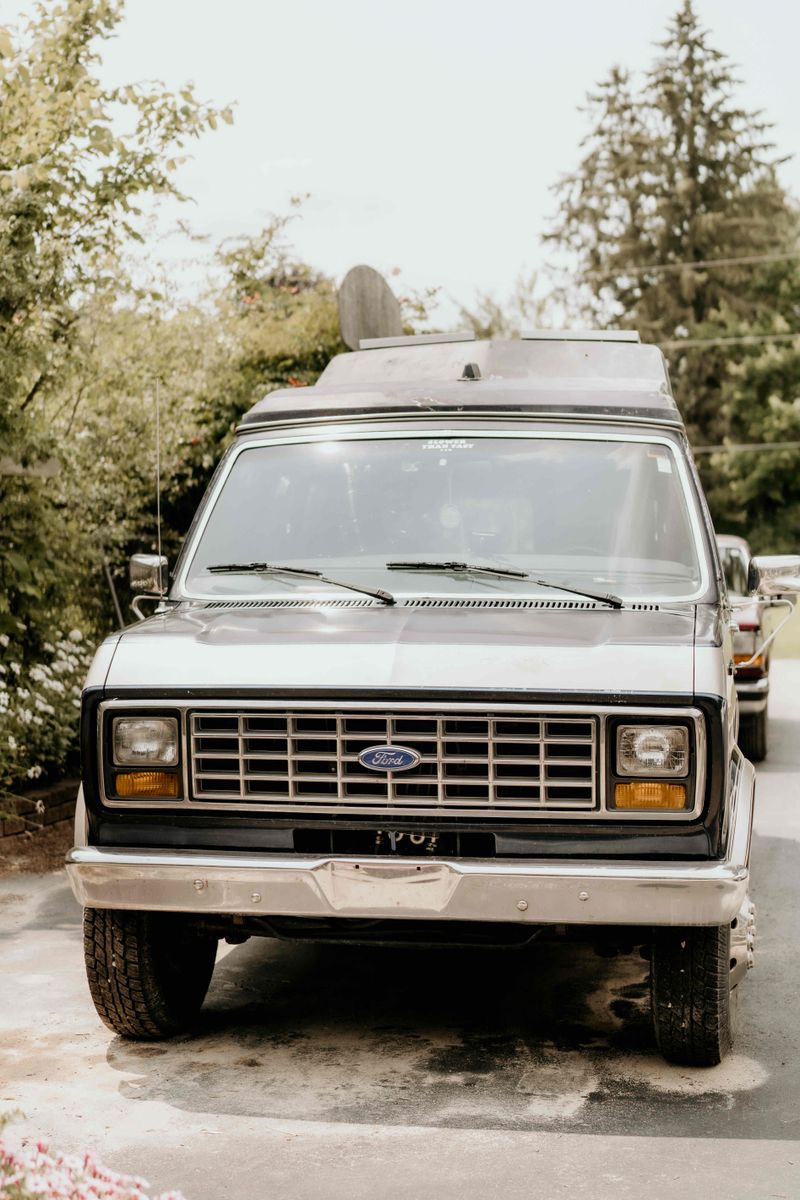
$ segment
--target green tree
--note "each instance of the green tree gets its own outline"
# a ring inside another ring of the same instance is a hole
[[[763,553],[799,552],[800,548],[800,455],[795,447],[800,440],[800,338],[792,344],[770,343],[758,346],[729,368],[723,386],[724,401],[730,416],[730,444],[767,448],[724,451],[713,456],[709,500],[719,522],[724,521],[725,529],[748,538],[755,551]]]
[[[243,413],[265,394],[280,387],[299,387],[313,384],[332,356],[346,349],[341,340],[334,282],[297,259],[284,236],[290,217],[278,217],[257,235],[238,238],[222,246],[217,257],[224,273],[220,290],[206,300],[214,331],[205,346],[205,377],[194,402],[193,431],[173,459],[165,493],[164,517],[171,530],[171,545],[186,531],[211,474]]]
[[[472,330],[478,338],[499,338],[518,337],[523,330],[547,326],[548,320],[548,299],[537,294],[538,275],[534,272],[520,274],[516,280],[510,296],[504,301],[498,300],[492,293],[479,292],[472,307],[459,306],[460,324]]]
[[[746,111],[736,100],[738,80],[728,60],[713,46],[690,0],[686,0],[669,25],[656,62],[641,83],[618,67],[589,99],[588,112],[591,128],[578,169],[558,184],[559,211],[549,235],[551,242],[569,253],[575,266],[569,286],[572,309],[594,322],[639,328],[644,338],[665,345],[681,409],[694,439],[701,443],[719,443],[731,432],[731,415],[724,386],[730,371],[753,351],[730,344],[699,346],[681,343],[800,328],[800,292],[796,259],[777,257],[797,250],[798,212],[777,179],[779,160],[769,139],[770,127],[760,114]],[[774,256],[771,261],[722,266],[705,265],[712,260]]]
[[[176,97],[155,84],[104,87],[96,76],[100,45],[113,34],[121,15],[120,5],[109,0],[63,0],[58,5],[40,4],[18,38],[0,30],[0,434],[4,452],[0,472],[0,628],[12,641],[11,651],[22,657],[40,652],[53,613],[73,602],[80,582],[69,568],[72,531],[63,511],[52,499],[59,489],[30,471],[38,461],[59,453],[50,423],[49,398],[59,390],[72,360],[83,349],[81,311],[96,292],[107,292],[106,268],[130,238],[141,239],[138,202],[144,194],[179,195],[172,176],[186,142],[231,114],[199,102],[189,85]]]

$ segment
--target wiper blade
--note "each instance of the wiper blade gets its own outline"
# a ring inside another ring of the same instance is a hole
[[[499,566],[495,567],[458,561],[446,562],[434,562],[417,561],[413,562],[388,562],[385,567],[389,570],[422,571],[440,571],[444,573],[482,574],[500,578],[523,579],[547,589],[555,589],[604,603],[614,608],[622,608],[624,602],[620,597],[612,593],[606,593],[574,587],[554,581],[537,578],[525,572]]]
[[[624,602],[620,597],[612,593],[597,592],[583,588],[576,588],[558,582],[541,579],[531,576],[527,576],[530,581],[545,588],[552,588],[608,604],[611,608],[620,609],[624,607]]]
[[[484,574],[500,578],[527,579],[530,577],[525,572],[503,567],[495,567],[458,561],[433,562],[417,561],[410,562],[395,561],[386,563],[386,569],[391,570],[416,571],[473,574]]]
[[[388,605],[395,604],[395,598],[391,593],[379,588],[367,588],[351,583],[328,577],[318,570],[255,561],[247,563],[214,564],[205,569],[211,573],[284,574],[301,578],[312,578],[318,582],[332,585],[373,597]]]
[[[215,564],[204,568],[211,573],[281,573],[320,578],[321,572],[312,569],[293,567],[256,561],[246,563]]]

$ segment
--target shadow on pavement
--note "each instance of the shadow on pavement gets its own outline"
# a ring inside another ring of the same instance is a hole
[[[667,1136],[796,1137],[800,1126],[779,1092],[770,1097],[769,1070],[748,1055],[748,991],[753,1011],[759,1002],[749,984],[740,1003],[747,1035],[737,1053],[713,1071],[672,1068],[661,1061],[651,1035],[648,1006],[648,967],[637,951],[606,959],[582,943],[540,942],[523,951],[393,949],[297,945],[254,939],[219,960],[197,1033],[170,1043],[138,1044],[115,1037],[108,1050],[108,1063],[127,1077],[119,1083],[125,1097],[163,1101],[182,1110],[294,1120],[473,1128],[549,1129]],[[776,1019],[791,1023],[793,1006],[784,1004]],[[797,1069],[792,1067],[793,1095],[797,1095]]]

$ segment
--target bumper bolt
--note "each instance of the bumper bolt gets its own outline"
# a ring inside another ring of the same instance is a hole
[[[261,900],[261,894],[257,892],[253,892],[250,897],[252,903],[259,903]]]
[[[528,902],[523,899],[517,902],[517,906],[518,910],[525,912],[528,908]]]
[[[196,891],[200,892],[206,889],[208,885],[207,880],[203,879],[195,879],[193,882],[193,886]]]
[[[589,901],[589,894],[586,890],[578,892],[578,899],[581,901]]]

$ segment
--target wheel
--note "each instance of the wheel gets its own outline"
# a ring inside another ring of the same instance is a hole
[[[667,1061],[690,1066],[713,1066],[720,1062],[732,1045],[734,1008],[731,985],[731,930],[728,924],[718,927],[658,930],[653,944],[651,962],[651,995],[653,1020],[657,1044]]]
[[[97,1011],[104,1023],[116,1033],[131,1038],[155,1040],[171,1036],[186,1029],[201,1007],[209,985],[216,955],[217,938],[197,932],[189,919],[180,914],[92,909],[84,909],[84,951],[89,988]]]
[[[745,756],[753,762],[760,762],[764,760],[767,754],[767,708],[756,714],[746,714],[741,717],[738,738],[739,746]]]

